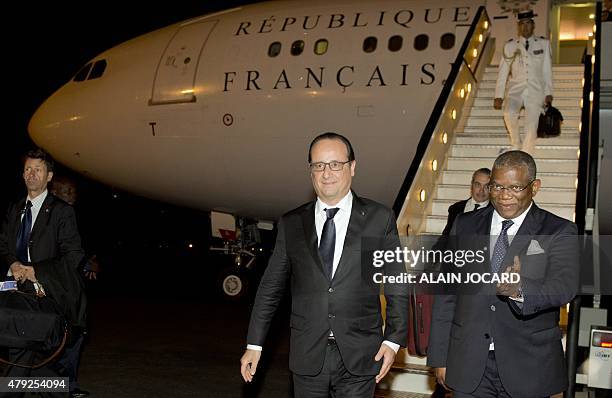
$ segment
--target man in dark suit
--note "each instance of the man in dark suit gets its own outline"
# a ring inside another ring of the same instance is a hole
[[[10,206],[0,232],[0,260],[2,268],[2,277],[16,280],[20,286],[20,290],[35,292],[52,298],[72,325],[85,326],[85,305],[82,293],[82,281],[76,270],[83,257],[83,255],[74,212],[72,207],[47,192],[47,185],[53,177],[54,164],[50,156],[40,149],[29,151],[25,158],[23,178],[27,189],[27,197]],[[12,362],[23,363],[31,363],[36,360],[37,353],[25,350],[10,349],[9,355]],[[8,376],[29,376],[32,370],[16,367],[9,367]],[[37,370],[36,375],[57,375],[52,370],[44,368]]]
[[[453,390],[455,397],[541,397],[556,394],[568,387],[559,323],[559,308],[569,302],[577,292],[579,271],[577,228],[574,224],[539,208],[532,200],[542,185],[536,177],[536,166],[532,157],[523,151],[509,151],[499,156],[494,163],[490,185],[490,199],[492,206],[480,211],[458,215],[450,234],[449,243],[451,248],[458,249],[472,244],[472,250],[482,244],[490,250],[480,271],[502,275],[516,273],[520,275],[520,280],[510,280],[497,284],[477,285],[478,291],[466,292],[466,285],[459,285],[456,289],[435,297],[428,353],[428,365],[434,367],[438,381]]]
[[[449,206],[447,223],[441,235],[447,236],[449,234],[455,219],[457,215],[468,212],[485,208],[489,203],[489,193],[488,186],[491,174],[491,170],[487,168],[480,168],[473,173],[470,188],[470,198],[457,202]]]
[[[290,367],[293,373],[294,389],[296,397],[372,397],[376,384],[385,376],[393,362],[400,345],[405,347],[407,335],[407,290],[405,286],[388,284],[384,286],[386,301],[386,323],[383,335],[380,299],[380,286],[372,281],[372,262],[362,261],[362,238],[371,238],[380,241],[381,249],[394,250],[399,244],[395,218],[391,210],[380,204],[357,196],[350,188],[356,165],[354,152],[350,143],[345,137],[334,133],[324,133],[314,139],[310,146],[309,159],[310,174],[317,199],[283,215],[278,224],[278,233],[275,248],[258,290],[250,322],[247,340],[247,349],[241,360],[241,373],[245,381],[252,382],[270,323],[282,297],[287,281],[291,284],[292,308],[291,320]],[[383,272],[390,274],[405,272],[404,263],[385,264]]]

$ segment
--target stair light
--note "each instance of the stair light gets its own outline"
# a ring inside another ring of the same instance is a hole
[[[465,89],[463,88],[461,88],[460,93],[460,98],[462,98],[462,100],[465,96]]]
[[[594,24],[593,27],[593,31],[595,34],[596,30],[596,24]]]
[[[572,221],[575,222],[576,215],[575,211],[572,216]],[[566,305],[569,306],[569,304]]]
[[[578,182],[579,184],[578,179],[577,177],[575,180],[575,189],[579,188],[578,187]]]
[[[580,102],[580,107],[582,110],[583,106],[583,99],[581,99]]]
[[[580,149],[577,149],[577,159],[580,159]]]
[[[442,142],[445,144],[447,144],[448,140],[448,136],[446,132],[445,131],[442,135]]]
[[[595,48],[596,46],[596,41],[594,38],[592,41],[592,47]]]
[[[589,14],[589,19],[595,19],[595,14]]]
[[[470,93],[472,88],[472,87],[471,83],[468,83],[467,88],[467,92]]]
[[[581,87],[584,88],[585,80],[586,79],[582,78],[581,83]]]
[[[595,55],[592,55],[591,59],[591,63],[594,65],[595,63],[595,59],[596,61]]]
[[[420,189],[419,196],[419,201],[424,202],[426,198],[426,192],[423,188],[421,191]]]
[[[483,25],[485,30],[488,29],[489,25],[488,21],[484,21],[484,24]]]
[[[481,34],[479,34],[478,40],[481,44],[483,40],[483,35]]]
[[[452,119],[455,120],[456,120],[457,113],[455,108],[453,108],[451,114]]]
[[[578,128],[579,132],[582,132],[582,123],[580,120]]]
[[[592,102],[594,98],[594,92],[592,91],[590,91],[589,98],[590,101]]]
[[[477,56],[478,52],[476,48],[474,48],[472,53],[474,58]]]
[[[438,165],[437,161],[435,158],[433,161],[432,159],[431,165],[432,169],[434,172],[437,171]]]

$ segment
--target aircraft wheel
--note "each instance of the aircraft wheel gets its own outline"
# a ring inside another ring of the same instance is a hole
[[[245,297],[248,293],[250,283],[247,275],[234,267],[230,267],[221,271],[219,278],[219,285],[221,293],[226,299],[235,300],[239,300]]]

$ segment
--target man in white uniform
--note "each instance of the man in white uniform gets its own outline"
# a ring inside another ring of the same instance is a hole
[[[522,150],[533,155],[537,133],[539,117],[543,109],[544,104],[551,105],[553,100],[552,69],[551,53],[549,40],[542,37],[535,37],[533,33],[535,25],[533,11],[527,11],[518,14],[518,26],[519,38],[511,39],[505,44],[499,69],[494,102],[494,109],[501,109],[504,104],[504,120],[509,133],[512,149]],[[519,113],[523,106],[525,110],[524,117],[525,136],[522,144],[519,130]],[[504,93],[507,84],[507,92],[504,101]]]

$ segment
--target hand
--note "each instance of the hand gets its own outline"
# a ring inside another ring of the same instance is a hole
[[[23,278],[24,280],[28,280],[32,282],[37,282],[37,280],[35,274],[34,267],[30,266],[23,266],[24,271],[23,274]]]
[[[241,365],[241,374],[245,382],[251,382],[255,374],[257,367],[259,361],[261,356],[261,351],[247,349],[243,355],[240,361]]]
[[[546,106],[551,106],[553,101],[553,96],[551,95],[547,95],[544,102]]]
[[[521,286],[520,280],[516,283],[499,283],[497,286],[497,294],[500,295],[510,297],[515,297],[515,298],[519,296],[519,290]],[[518,256],[514,256],[514,264],[506,268],[504,272],[505,274],[516,273],[520,275],[521,266],[520,261]]]
[[[97,259],[97,255],[94,254],[91,258],[89,258],[85,267],[85,275],[88,280],[97,280],[97,273],[100,272],[100,267],[99,263]]]
[[[439,384],[445,388],[447,390],[451,390],[446,386],[445,381],[446,371],[446,367],[443,367],[439,368],[434,368],[434,373],[438,384]]]
[[[502,109],[503,99],[501,98],[495,98],[494,101],[494,108],[498,110]]]
[[[382,366],[380,371],[376,377],[376,383],[379,383],[386,375],[389,371],[394,361],[396,354],[394,350],[389,346],[383,343],[380,348],[374,359],[377,362],[383,359]]]
[[[15,261],[15,262],[11,264],[10,269],[11,272],[15,281],[20,282],[24,281],[26,280],[25,273],[25,266],[19,261]]]

